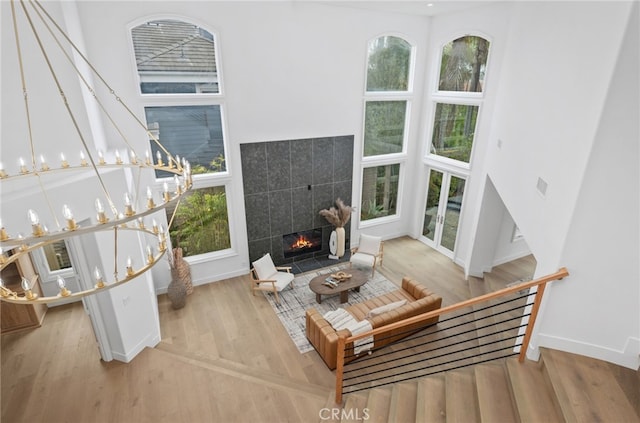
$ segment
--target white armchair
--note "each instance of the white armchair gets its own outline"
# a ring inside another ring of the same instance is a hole
[[[293,283],[294,276],[291,272],[291,267],[275,267],[269,252],[261,258],[253,262],[250,274],[251,276],[251,290],[254,296],[256,291],[266,291],[274,293],[276,302],[279,304],[279,298],[278,293],[291,284],[293,288]]]
[[[361,233],[358,247],[351,249],[350,267],[354,264],[367,266],[372,268],[372,276],[374,275],[375,269],[378,262],[382,267],[383,255],[383,242],[381,237],[372,236]]]

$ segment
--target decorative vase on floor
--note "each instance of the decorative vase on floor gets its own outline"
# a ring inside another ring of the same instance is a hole
[[[186,298],[193,290],[191,279],[190,268],[187,262],[183,258],[182,249],[179,247],[173,249],[170,259],[171,273],[172,279],[167,290],[167,294],[174,309],[178,309],[184,307],[186,303]]]
[[[177,276],[177,271],[174,269],[172,269],[172,280],[167,289],[167,294],[171,302],[173,309],[180,309],[186,305],[187,289],[185,285]]]
[[[193,288],[189,264],[184,260],[182,248],[178,247],[173,249],[173,259],[172,268],[175,268],[177,271],[177,276],[180,281],[185,285],[186,289],[187,295],[193,294]]]

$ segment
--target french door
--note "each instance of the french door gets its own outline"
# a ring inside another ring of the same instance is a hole
[[[447,172],[431,169],[429,174],[426,205],[424,215],[422,229],[422,240],[426,243],[449,257],[453,258],[459,223],[465,184],[465,178]]]

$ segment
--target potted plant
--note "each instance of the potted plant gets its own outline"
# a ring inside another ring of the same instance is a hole
[[[328,257],[337,259],[343,256],[345,251],[345,232],[344,227],[351,217],[352,207],[346,205],[339,197],[335,202],[335,206],[328,209],[320,210],[319,214],[335,227],[335,229],[332,233],[330,243],[331,255]]]

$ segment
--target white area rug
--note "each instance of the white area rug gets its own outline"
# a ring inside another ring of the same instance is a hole
[[[309,281],[319,274],[334,273],[349,266],[343,266],[326,267],[298,275],[294,280],[294,289],[288,288],[279,293],[280,299],[280,304],[276,304],[274,295],[269,293],[264,294],[299,351],[303,354],[314,349],[307,339],[305,332],[305,311],[313,307],[322,314],[340,307],[345,308],[351,305],[397,289],[399,288],[376,271],[373,277],[356,292],[351,289],[348,294],[348,303],[340,304],[340,294],[332,296],[322,296],[322,304],[317,304],[316,299],[316,294],[309,289]],[[362,269],[369,272],[370,270]]]

